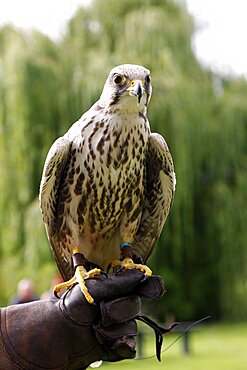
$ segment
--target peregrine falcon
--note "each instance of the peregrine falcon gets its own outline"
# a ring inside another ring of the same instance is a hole
[[[134,256],[139,256],[145,264],[154,248],[170,210],[175,189],[175,177],[173,161],[167,145],[163,137],[156,133],[151,133],[147,115],[147,110],[152,91],[150,71],[139,65],[125,64],[113,68],[108,77],[99,100],[76,122],[70,128],[65,135],[57,139],[49,150],[44,167],[40,188],[39,200],[43,219],[56,262],[63,277],[70,280],[55,287],[56,292],[64,286],[68,287],[78,281],[87,300],[92,303],[93,299],[87,291],[84,280],[100,273],[100,269],[105,269],[113,261],[119,261],[119,265],[129,268],[139,268],[149,275],[152,271],[142,264],[135,264]],[[86,260],[84,266],[76,266],[74,277],[70,258],[79,251]],[[95,268],[89,269],[87,262],[93,263]]]

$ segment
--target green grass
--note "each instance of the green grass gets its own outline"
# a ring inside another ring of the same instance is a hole
[[[190,333],[190,340],[191,354],[185,355],[182,350],[182,339],[174,344],[170,349],[162,354],[162,360],[160,364],[156,358],[140,360],[127,360],[116,363],[105,363],[101,366],[108,370],[119,370],[123,369],[134,370],[157,370],[161,369],[172,370],[247,370],[247,323],[240,323],[238,324],[231,324],[205,325],[198,329]],[[155,349],[154,336],[147,335],[146,338],[143,358],[154,354]],[[165,342],[163,345],[163,349],[177,337],[170,334],[165,337]]]

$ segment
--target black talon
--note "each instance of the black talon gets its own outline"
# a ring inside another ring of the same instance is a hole
[[[124,267],[120,267],[115,273],[115,275],[118,275],[123,271],[126,269]]]
[[[54,296],[58,299],[60,299],[60,298],[57,292],[55,291],[53,291]]]
[[[142,264],[143,266],[144,263],[142,258],[136,255],[135,256],[134,254],[132,259],[134,263],[138,264]]]
[[[101,270],[100,276],[101,275],[105,276],[103,277],[108,277],[108,272],[106,271]]]
[[[108,274],[112,266],[112,263],[110,262],[107,267],[106,271],[107,271]]]

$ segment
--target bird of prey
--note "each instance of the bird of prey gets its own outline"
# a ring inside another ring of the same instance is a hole
[[[133,256],[139,256],[145,264],[154,248],[170,210],[175,189],[175,177],[173,161],[167,145],[163,137],[156,133],[151,133],[147,115],[147,108],[152,94],[150,71],[141,65],[125,64],[113,68],[108,77],[99,100],[61,137],[56,140],[48,153],[44,167],[40,188],[39,200],[48,238],[54,253],[55,260],[64,279],[71,279],[54,288],[57,292],[64,286],[68,287],[78,281],[87,300],[92,303],[93,299],[87,291],[84,280],[101,272],[99,268],[94,268],[87,272],[86,265],[76,267],[74,277],[71,265],[71,257],[79,252],[89,261],[105,270],[111,261],[122,260],[119,264],[127,268],[139,268],[147,274],[152,274],[147,266],[133,263]]]

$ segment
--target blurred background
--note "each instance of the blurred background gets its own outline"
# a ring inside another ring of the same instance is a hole
[[[173,156],[177,178],[177,189],[173,207],[157,247],[149,263],[155,273],[164,276],[167,293],[161,301],[146,308],[162,322],[169,317],[182,321],[193,320],[211,314],[213,321],[244,322],[247,318],[247,85],[247,47],[242,43],[241,14],[246,14],[237,6],[245,1],[234,1],[235,8],[228,8],[224,1],[126,0],[83,0],[77,1],[8,2],[7,8],[0,4],[0,223],[0,304],[4,306],[15,292],[18,281],[24,277],[32,278],[38,295],[49,288],[53,277],[57,272],[45,233],[37,200],[40,180],[46,155],[52,143],[68,129],[99,97],[106,77],[113,66],[124,63],[140,64],[149,68],[152,74],[153,94],[148,114],[152,130],[161,133],[165,138]],[[235,29],[240,31],[238,39],[230,37]],[[236,46],[239,42],[243,54],[239,56]]]

